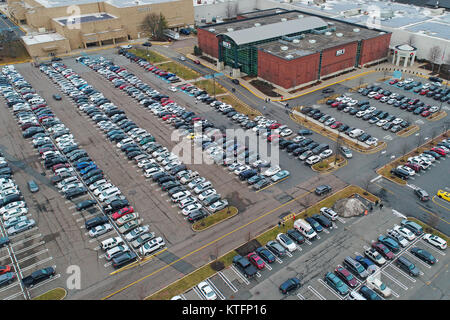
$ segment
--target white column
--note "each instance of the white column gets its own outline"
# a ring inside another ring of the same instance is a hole
[[[400,56],[397,52],[397,56],[396,65],[399,66],[400,60]]]
[[[405,56],[404,59],[404,67],[407,67],[407,65],[409,57],[407,56]]]
[[[411,56],[411,61],[410,65],[413,66],[415,59],[416,54],[414,51],[412,58]]]
[[[395,51],[394,51],[392,59],[392,64],[395,64],[395,61],[396,55]]]

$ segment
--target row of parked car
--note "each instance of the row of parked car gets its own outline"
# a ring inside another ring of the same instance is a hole
[[[359,89],[358,92],[367,97],[392,106],[392,107],[399,108],[406,111],[411,112],[416,115],[420,115],[423,117],[427,117],[439,110],[439,106],[432,106],[418,99],[406,97],[405,95],[391,92],[390,90],[384,90],[380,85],[372,84],[367,87]]]
[[[87,229],[92,228],[89,232],[91,236],[97,236],[113,229],[114,223],[119,233],[125,237],[130,245],[142,255],[146,255],[164,247],[165,243],[162,237],[156,237],[154,232],[150,232],[149,225],[141,225],[141,220],[139,215],[129,203],[120,190],[99,173],[94,176],[99,176],[89,186],[90,192],[104,204],[105,213],[110,215],[109,220],[106,216],[86,222]],[[50,66],[41,66],[41,70],[49,76],[53,82],[61,87],[62,91],[72,98],[80,110],[86,113],[95,122],[99,123],[108,122],[110,117],[124,115],[124,112],[115,113],[115,111],[123,111],[114,106],[108,106],[109,101],[99,92],[90,86],[87,82],[61,63],[55,63]],[[126,245],[116,245],[114,250],[121,250],[116,252],[112,263],[114,267],[120,267],[136,259],[136,254]],[[137,150],[126,149],[126,153],[129,159],[136,159],[140,154],[131,154]],[[108,136],[112,141],[120,134],[126,138],[122,132],[114,132]],[[87,159],[80,163],[78,158],[77,170],[86,165]],[[139,130],[136,126],[130,129]],[[138,137],[137,133],[134,138]]]
[[[305,107],[301,109],[301,113],[311,118],[327,125],[332,129],[336,130],[343,133],[347,135],[351,138],[357,139],[362,142],[370,146],[378,144],[378,138],[373,137],[361,129],[350,126],[337,121],[329,115],[319,110],[312,107]],[[341,102],[341,107],[346,106],[342,110],[350,113],[353,115],[357,113],[360,107],[351,107],[347,105],[346,101],[351,98],[345,97],[339,97],[343,99],[341,101],[329,100],[326,102],[333,107],[333,105],[338,106]]]
[[[399,255],[396,259],[396,254],[400,254],[404,248],[409,247],[411,242],[423,234],[422,227],[412,221],[406,220],[402,220],[400,225],[395,225],[392,229],[388,230],[386,235],[382,235],[378,237],[377,241],[372,243],[372,246],[364,251],[364,256],[357,256],[354,258],[347,256],[343,262],[343,266],[339,265],[333,272],[326,273],[324,280],[330,287],[343,296],[349,295],[349,299],[356,300],[380,300],[391,296],[391,289],[376,276],[379,272],[379,268],[385,265],[390,261],[394,261],[395,265],[408,274],[415,277],[420,276],[420,271],[418,267],[403,255]],[[426,263],[433,265],[438,261],[432,254],[425,250],[418,247],[411,247],[410,253]],[[446,243],[443,239],[429,234],[424,234],[423,240],[442,250],[446,248]],[[351,290],[359,287],[358,291]],[[360,280],[362,284],[360,287]]]
[[[391,169],[391,174],[392,174],[402,179],[406,180],[418,173],[422,171],[426,171],[431,168],[432,163],[442,158],[445,158],[450,151],[450,139],[444,139],[439,141],[435,146],[428,150],[423,151],[422,153],[415,156],[409,157],[404,165],[400,165],[395,168]],[[430,199],[428,195],[423,189],[418,189],[416,193],[422,201],[426,201]],[[422,190],[419,194],[419,190]]]
[[[0,247],[10,244],[10,236],[12,236],[33,228],[36,224],[34,219],[29,218],[29,212],[27,204],[22,195],[17,185],[12,177],[13,173],[5,158],[0,153],[0,165],[1,169],[0,184],[1,193],[0,198],[0,213],[3,226],[8,236],[0,238]],[[16,116],[18,123],[22,130],[29,128],[26,124],[37,124],[45,119],[41,118],[33,117],[32,109],[24,97],[29,97],[35,93],[34,89],[18,74],[12,66],[3,67],[0,77],[0,89],[8,107],[12,113]],[[25,287],[31,287],[47,279],[52,278],[55,274],[55,269],[51,266],[34,271],[30,276],[22,277],[21,281]],[[12,283],[17,276],[11,265],[1,266],[0,285],[4,285]],[[39,191],[39,187],[34,180],[30,180],[27,184],[30,192],[34,193]],[[27,122],[24,118],[28,118]]]
[[[213,188],[212,183],[203,177],[199,177],[198,172],[187,169],[186,165],[182,163],[178,156],[171,152],[166,148],[156,142],[154,138],[145,133],[138,142],[143,150],[144,156],[137,161],[138,166],[142,168],[146,177],[151,178],[161,186],[162,190],[167,191],[173,202],[177,204],[189,222],[193,222],[209,215],[209,213],[214,213],[228,206],[228,201],[225,199],[221,199],[221,195]],[[81,62],[90,67],[97,70],[111,81],[118,78],[111,69],[119,70],[116,66],[109,61],[102,59],[82,59]],[[142,89],[144,84],[139,80],[133,84],[135,89],[140,87],[141,93],[146,97],[146,101],[149,101],[150,97],[155,97],[156,92],[149,93],[147,89]],[[173,112],[183,113],[185,109],[175,105],[171,105]],[[147,107],[155,107],[162,104],[158,102]],[[160,102],[165,103],[166,97],[162,97]],[[170,118],[162,116],[165,121]],[[125,146],[130,141],[124,141]],[[184,185],[188,186],[190,190],[186,189]],[[117,118],[119,122],[124,119]],[[99,64],[102,68],[98,69]]]
[[[419,81],[415,81],[411,78],[403,80],[397,79],[392,79],[388,81],[389,84],[408,91],[411,91],[422,96],[425,96],[437,101],[446,102],[450,105],[450,88],[443,88],[442,85],[442,79],[439,79],[441,82],[437,81],[427,82],[423,84]]]

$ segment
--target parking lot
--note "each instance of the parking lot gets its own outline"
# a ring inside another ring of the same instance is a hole
[[[376,211],[365,217],[345,219],[345,223],[337,222],[336,228],[329,233],[321,235],[321,239],[314,240],[311,245],[307,243],[301,245],[302,250],[292,253],[292,257],[284,257],[269,265],[269,269],[259,270],[259,275],[254,279],[248,280],[234,267],[223,270],[207,280],[220,299],[261,299],[276,300],[280,299],[297,300],[346,300],[349,296],[341,296],[322,279],[325,273],[334,270],[337,266],[341,266],[345,256],[357,256],[362,254],[380,234],[384,234],[396,224],[400,224],[400,219],[391,213],[391,209],[386,208],[381,211]],[[376,274],[379,278],[391,291],[391,296],[385,299],[399,299],[403,300],[414,299],[430,299],[430,294],[435,295],[431,289],[425,289],[422,296],[420,290],[428,286],[435,287],[442,285],[434,280],[447,269],[448,259],[446,252],[432,246],[423,240],[421,236],[412,241],[409,246],[401,250],[395,257],[404,256],[420,269],[420,274],[417,278],[407,274],[390,261],[380,268]],[[287,279],[297,277],[301,279],[302,287],[287,295],[282,295],[279,291],[278,286]],[[427,250],[437,259],[436,265],[429,265],[408,252],[412,247],[416,247]],[[183,294],[186,299],[204,299],[198,288],[194,287]],[[358,278],[358,285],[355,290],[359,289],[365,282]]]

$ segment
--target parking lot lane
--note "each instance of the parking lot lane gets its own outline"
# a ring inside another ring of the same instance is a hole
[[[217,273],[208,279],[210,283],[212,283],[213,284],[215,288],[212,288],[217,292],[218,292],[222,295],[224,299],[221,298],[222,300],[227,299],[235,293],[227,282],[223,279],[219,273]]]

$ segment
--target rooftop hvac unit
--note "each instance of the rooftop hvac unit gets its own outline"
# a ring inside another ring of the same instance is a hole
[[[381,32],[378,34],[382,34],[380,35],[385,34],[386,34],[386,32]]]
[[[326,33],[325,31],[325,35],[329,36],[332,35],[332,32],[327,31]]]
[[[361,31],[360,30],[359,28],[355,28],[354,27],[353,32],[357,33]]]
[[[288,54],[290,55],[286,55],[285,58],[287,59],[291,59],[295,56]]]
[[[303,18],[305,16],[301,14],[297,16],[299,17],[297,18]]]
[[[227,31],[230,32],[234,31],[234,29],[232,28],[227,28]]]
[[[254,26],[257,27],[262,25],[259,23],[255,23]]]
[[[286,18],[282,18],[281,20],[282,22],[286,22],[288,20]]]
[[[339,37],[343,37],[343,34],[341,33],[336,33],[336,36]]]
[[[216,30],[213,28],[209,28],[208,30],[209,32],[213,32]]]
[[[300,40],[298,39],[293,39],[292,42],[296,44],[300,43]]]
[[[310,38],[309,43],[312,44],[316,43],[316,40],[315,39],[311,39]]]
[[[282,46],[279,48],[283,51],[287,51],[288,49],[288,47],[286,46]]]

